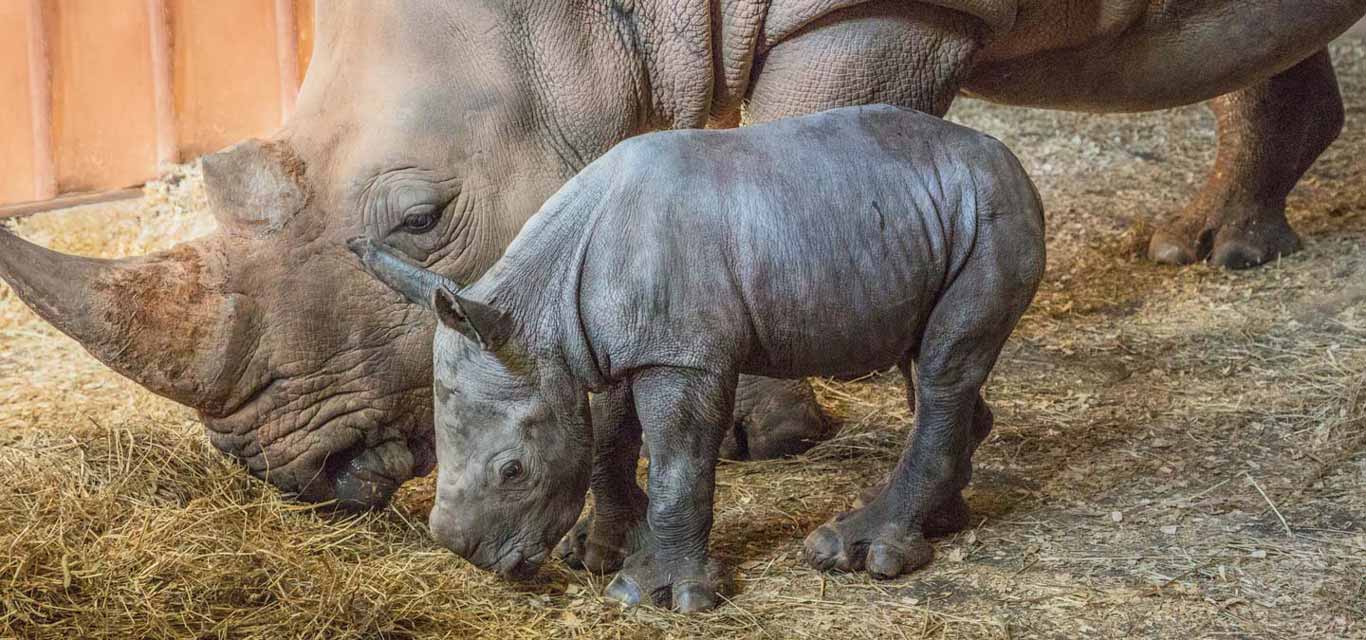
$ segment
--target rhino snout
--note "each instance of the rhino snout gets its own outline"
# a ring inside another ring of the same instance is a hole
[[[434,539],[441,545],[457,555],[473,562],[472,557],[480,546],[478,538],[467,534],[451,515],[438,503],[433,508],[429,517],[429,528]]]
[[[439,502],[434,506],[429,519],[429,528],[436,541],[444,547],[482,570],[493,572],[506,579],[525,580],[533,577],[548,557],[552,545],[542,540],[526,543],[519,542],[518,535],[502,539],[485,535],[474,529],[462,525],[449,509],[441,506]],[[472,521],[481,521],[479,517]]]

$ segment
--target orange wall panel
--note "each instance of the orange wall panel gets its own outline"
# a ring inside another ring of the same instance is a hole
[[[108,190],[138,184],[157,174],[159,126],[163,156],[188,161],[246,138],[268,136],[281,125],[283,108],[291,102],[281,94],[296,78],[282,77],[283,65],[297,64],[301,79],[311,56],[314,17],[312,0],[34,0],[42,3],[52,80],[51,117],[57,190],[62,193]],[[0,115],[0,204],[28,201],[36,195],[28,47],[28,0],[0,0]],[[276,51],[290,41],[288,20],[279,24],[276,8],[293,6],[294,38],[299,44],[297,53]],[[153,32],[151,15],[165,15],[161,30]],[[164,57],[153,52],[157,40],[168,43]],[[157,60],[165,61],[160,71],[155,66]],[[158,104],[158,86],[164,99]]]
[[[87,191],[135,185],[156,174],[155,121],[148,18],[145,0],[62,0],[49,5],[49,32],[53,75],[53,120],[58,187],[61,192]]]
[[[34,181],[32,122],[30,107],[27,14],[26,4],[17,0],[1,0],[0,5],[0,114],[4,114],[0,119],[0,203],[31,200],[35,198]]]
[[[294,0],[299,47],[299,77],[303,79],[311,58],[313,46],[314,26],[314,11],[315,5],[314,0]]]
[[[175,107],[181,159],[187,160],[219,149],[248,137],[266,135],[278,128],[281,122],[278,67],[273,16],[273,0],[171,0],[170,11],[172,26]]]

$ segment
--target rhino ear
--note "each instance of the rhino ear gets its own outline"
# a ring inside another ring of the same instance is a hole
[[[504,346],[513,333],[513,320],[509,315],[491,306],[463,297],[446,287],[438,287],[435,292],[432,304],[439,320],[442,324],[477,342],[485,351],[496,352]]]
[[[220,223],[230,227],[259,229],[271,233],[278,231],[306,204],[307,196],[302,185],[304,165],[286,142],[251,139],[206,156],[201,160],[205,191],[211,210]]]

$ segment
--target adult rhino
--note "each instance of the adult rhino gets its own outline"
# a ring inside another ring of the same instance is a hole
[[[362,507],[383,504],[398,484],[433,467],[429,319],[364,273],[343,240],[367,234],[448,278],[469,283],[496,260],[528,216],[576,171],[622,139],[649,130],[738,123],[742,103],[754,122],[857,103],[893,103],[942,115],[960,91],[1011,104],[1097,111],[1155,110],[1214,98],[1220,134],[1218,160],[1209,180],[1184,216],[1152,240],[1153,258],[1182,264],[1207,256],[1230,268],[1258,264],[1299,246],[1283,215],[1285,195],[1340,129],[1343,109],[1325,45],[1366,13],[1366,0],[1094,0],[577,0],[412,0],[325,4],[318,8],[315,54],[292,118],[273,139],[248,141],[204,159],[205,185],[220,226],[216,234],[152,256],[106,262],[55,254],[0,231],[0,274],[30,306],[112,368],[164,396],[198,409],[216,446],[243,461],[252,472],[309,501],[337,498]],[[808,390],[750,383],[752,403],[780,408],[741,435],[768,454],[796,449],[820,424]]]

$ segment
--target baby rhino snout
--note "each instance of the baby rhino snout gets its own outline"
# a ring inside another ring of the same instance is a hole
[[[547,556],[549,547],[530,553],[509,542],[497,543],[476,531],[461,526],[457,519],[438,503],[432,510],[429,520],[429,527],[434,538],[444,547],[483,570],[497,573],[500,577],[516,580],[529,579],[535,574]]]
[[[453,517],[438,504],[433,507],[429,517],[429,529],[437,542],[460,557],[468,559],[478,548],[478,541],[473,537],[466,534]]]

